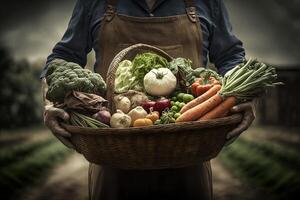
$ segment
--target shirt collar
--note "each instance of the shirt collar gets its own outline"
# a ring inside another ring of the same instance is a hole
[[[151,13],[152,12],[160,5],[165,1],[167,0],[156,0],[155,4],[154,4],[152,9],[149,9],[149,8],[145,0],[134,0],[136,3],[146,11]]]

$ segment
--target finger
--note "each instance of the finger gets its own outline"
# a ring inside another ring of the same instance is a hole
[[[249,101],[248,103],[243,103],[235,106],[231,109],[231,113],[232,112],[236,113],[241,112],[252,109],[252,105]]]
[[[228,146],[234,142],[238,137],[239,136],[235,137],[234,137],[226,141],[225,146]]]
[[[56,111],[55,111],[57,116],[66,121],[69,120],[70,117],[69,114],[62,109],[56,109]]]
[[[50,120],[49,125],[50,126],[48,126],[53,133],[60,135],[64,137],[71,137],[71,134],[61,127],[56,120]]]
[[[59,135],[55,135],[63,144],[69,148],[74,149],[75,149],[75,147],[71,142],[70,140]]]
[[[231,137],[236,137],[240,135],[243,132],[249,128],[249,127],[252,123],[255,117],[254,116],[252,112],[250,111],[246,111],[244,115],[244,119],[243,120],[238,127],[233,130],[229,133],[228,133],[226,138],[229,139],[233,138]]]

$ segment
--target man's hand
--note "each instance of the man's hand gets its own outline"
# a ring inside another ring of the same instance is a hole
[[[70,141],[71,134],[69,133],[63,128],[59,125],[58,118],[60,118],[64,120],[68,120],[69,118],[69,116],[67,112],[66,112],[62,109],[56,108],[51,105],[47,105],[49,106],[45,106],[44,117],[44,123],[61,142],[68,147],[74,149],[74,147],[72,143]]]
[[[244,114],[243,119],[239,126],[230,132],[228,133],[226,138],[227,140],[226,145],[228,145],[234,142],[239,136],[243,131],[247,130],[254,120],[256,116],[255,109],[255,105],[256,107],[257,100],[252,100],[254,101],[243,103],[233,107],[231,110],[232,113],[239,113],[243,112]]]

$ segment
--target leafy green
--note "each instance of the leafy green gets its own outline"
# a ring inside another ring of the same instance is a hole
[[[115,92],[118,93],[123,93],[128,91],[132,89],[135,90],[141,91],[143,89],[142,85],[139,85],[139,82],[138,82],[136,77],[134,76],[133,75],[131,70],[133,66],[132,62],[128,60],[122,60],[124,61],[120,62],[118,68],[116,72],[115,85]]]
[[[178,57],[180,58],[177,58],[173,59],[170,63],[169,69],[171,70],[173,74],[177,74],[178,72],[186,74],[192,73],[193,69],[192,68],[192,61],[188,59],[182,58]]]
[[[179,77],[180,83],[181,86],[182,84],[185,88],[186,87],[190,85],[190,81],[191,77],[188,77],[193,74],[192,63],[192,61],[188,59],[182,58],[178,57],[180,58],[176,58],[171,61],[170,64],[169,68],[172,72],[172,73],[178,77]]]
[[[136,79],[139,85],[143,86],[143,80],[145,75],[153,69],[164,68],[169,68],[169,62],[164,58],[163,57],[156,54],[155,53],[147,52],[148,53],[139,54],[135,57],[132,63],[133,63],[133,65],[131,69],[131,72]]]
[[[63,102],[65,96],[68,92],[73,90],[83,92],[99,94],[103,93],[106,88],[106,84],[100,74],[94,73],[87,69],[82,69],[78,64],[70,62],[65,61],[60,59],[56,59],[49,64],[48,70],[46,76],[47,83],[49,87],[48,91],[46,96],[48,100],[59,103]]]
[[[196,78],[200,78],[213,77],[217,79],[215,80],[222,81],[222,78],[217,72],[210,69],[206,69],[206,68],[201,67],[199,68],[198,68],[194,70],[192,76],[193,74],[192,80],[191,78],[192,83],[196,81]]]

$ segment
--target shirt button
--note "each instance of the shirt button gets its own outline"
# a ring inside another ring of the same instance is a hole
[[[150,17],[154,17],[154,14],[152,13],[149,14]]]

